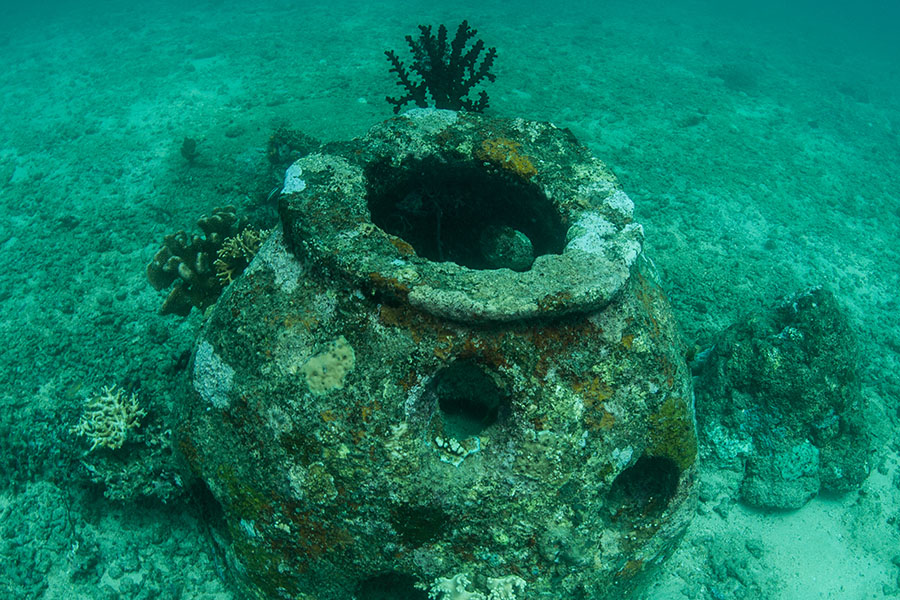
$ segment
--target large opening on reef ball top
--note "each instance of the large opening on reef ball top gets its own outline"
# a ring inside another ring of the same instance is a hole
[[[563,251],[566,230],[553,204],[538,186],[512,174],[486,169],[474,161],[458,160],[448,162],[433,157],[406,161],[399,168],[385,161],[375,162],[367,166],[367,201],[373,223],[385,231],[400,238],[412,246],[419,256],[438,262],[450,261],[472,269],[509,268],[516,271],[528,271],[535,257],[545,254],[559,254]]]

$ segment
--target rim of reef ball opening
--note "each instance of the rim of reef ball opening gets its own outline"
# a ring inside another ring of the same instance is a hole
[[[643,229],[632,221],[633,204],[610,171],[579,144],[569,131],[544,122],[486,117],[478,114],[435,109],[413,109],[373,127],[363,138],[330,147],[297,160],[286,172],[280,207],[285,233],[298,255],[346,277],[371,293],[397,298],[439,317],[468,322],[502,322],[597,310],[607,304],[623,286],[642,251]],[[386,231],[374,223],[368,201],[377,177],[403,178],[403,169],[410,171],[437,164],[439,169],[483,170],[487,175],[536,192],[562,228],[558,247],[537,255],[525,271],[508,268],[477,268],[426,257],[402,235]]]

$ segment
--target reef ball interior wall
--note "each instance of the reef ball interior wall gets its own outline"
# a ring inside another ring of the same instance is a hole
[[[549,124],[418,108],[373,127],[364,138],[328,146],[295,162],[287,171],[281,205],[283,230],[271,234],[246,272],[225,292],[202,330],[193,361],[194,390],[180,434],[180,448],[223,508],[230,568],[247,597],[333,600],[389,598],[574,599],[622,598],[635,588],[646,570],[667,556],[693,511],[692,477],[696,446],[691,383],[676,325],[642,248],[643,230],[632,219],[632,204],[611,173],[566,131]]]

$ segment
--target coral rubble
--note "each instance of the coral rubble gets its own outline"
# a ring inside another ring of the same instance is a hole
[[[868,474],[869,435],[862,417],[865,404],[857,376],[858,346],[850,321],[832,293],[819,287],[780,300],[774,307],[745,318],[717,336],[714,345],[696,360],[699,373],[696,397],[699,427],[705,453],[714,455],[721,466],[742,473],[741,498],[751,505],[782,509],[800,508],[820,491],[842,492],[856,489]]]

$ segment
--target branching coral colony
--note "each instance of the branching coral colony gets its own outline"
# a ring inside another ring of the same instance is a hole
[[[161,314],[188,315],[193,307],[205,310],[215,303],[224,288],[248,266],[268,232],[250,228],[246,218],[237,216],[235,207],[228,206],[215,209],[212,215],[204,216],[197,223],[205,235],[189,234],[182,231],[166,236],[161,247],[147,267],[147,278],[156,290],[172,287],[161,309]]]
[[[102,393],[88,400],[78,424],[70,430],[77,435],[87,437],[92,444],[89,452],[99,447],[105,447],[114,450],[122,447],[130,430],[135,429],[140,426],[140,419],[146,415],[146,411],[140,407],[136,395],[128,395],[114,385],[109,387],[104,387]]]
[[[467,51],[466,46],[477,33],[465,20],[459,25],[453,42],[448,42],[447,29],[443,24],[439,25],[437,36],[432,35],[432,26],[419,25],[421,33],[417,41],[411,35],[405,36],[414,60],[408,70],[393,50],[384,52],[392,66],[389,72],[396,73],[399,79],[397,84],[405,89],[404,95],[396,98],[388,96],[387,101],[394,105],[394,114],[398,113],[410,101],[421,107],[427,107],[429,94],[436,108],[480,112],[488,107],[488,94],[482,89],[476,99],[468,98],[469,92],[484,79],[493,82],[496,76],[489,72],[496,56],[496,48],[489,47],[479,63],[479,56],[485,48],[483,40],[478,39]]]

